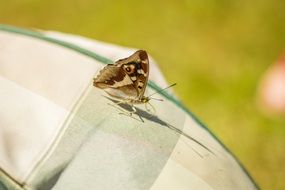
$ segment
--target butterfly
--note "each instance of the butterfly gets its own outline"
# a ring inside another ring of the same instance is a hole
[[[129,114],[137,112],[133,104],[145,104],[146,110],[149,111],[151,110],[146,107],[150,99],[155,99],[149,97],[151,96],[157,93],[157,92],[149,96],[145,96],[145,92],[148,81],[149,73],[149,61],[148,56],[146,51],[142,50],[138,50],[130,56],[126,58],[118,60],[113,64],[109,64],[102,69],[97,76],[93,80],[93,84],[94,86],[104,90],[106,92],[112,97],[119,100],[118,104],[126,103],[131,106],[134,111]],[[149,105],[155,110],[153,106],[150,103]],[[176,84],[174,84],[166,88],[170,87]],[[161,99],[156,99],[161,101]]]
[[[142,50],[138,50],[130,56],[124,59],[120,59],[113,64],[109,64],[100,71],[98,77],[94,78],[93,85],[107,92],[109,95],[126,103],[132,104],[136,104],[147,103],[150,99],[144,95],[147,84],[149,73],[149,61],[148,56],[146,51]]]

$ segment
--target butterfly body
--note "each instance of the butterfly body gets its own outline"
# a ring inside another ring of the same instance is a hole
[[[93,84],[94,86],[102,89],[114,98],[129,104],[138,104],[147,103],[150,99],[144,95],[147,84],[149,73],[149,62],[148,57],[146,51],[142,50],[138,50],[133,54],[125,59],[121,59],[117,61],[113,64],[109,64],[102,69],[99,74],[96,78],[94,78]]]

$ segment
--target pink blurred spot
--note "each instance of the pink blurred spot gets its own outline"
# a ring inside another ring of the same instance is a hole
[[[277,63],[273,65],[267,70],[262,78],[259,91],[259,96],[260,102],[263,108],[265,108],[266,112],[273,112],[284,113],[285,115],[285,54]]]

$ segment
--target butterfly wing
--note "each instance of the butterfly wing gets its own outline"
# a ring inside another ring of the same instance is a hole
[[[147,83],[148,78],[149,64],[147,53],[143,50],[139,50],[129,57],[124,59],[119,60],[113,64],[108,65],[101,70],[99,74],[94,80],[93,85],[102,89],[103,89],[110,95],[120,99],[124,99],[141,100],[144,94]]]
[[[99,74],[94,80],[93,85],[99,88],[103,89],[110,95],[117,98],[122,99],[126,99],[130,98],[135,97],[138,95],[133,85],[133,82],[128,75],[126,75],[123,69],[114,65],[108,65],[102,69]]]
[[[134,87],[137,91],[138,95],[137,95],[136,99],[141,100],[141,99],[144,95],[147,84],[149,73],[149,61],[148,56],[146,51],[142,50],[137,50],[134,54],[127,58],[119,60],[114,64],[121,67],[122,67],[133,82]]]

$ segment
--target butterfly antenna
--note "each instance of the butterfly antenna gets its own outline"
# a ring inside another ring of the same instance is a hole
[[[178,83],[173,83],[175,84],[172,84],[169,86],[165,88],[155,92],[152,94],[147,97],[149,98],[154,95],[163,91],[172,87],[176,85]],[[154,99],[153,97],[152,99]]]
[[[163,101],[163,99],[153,98],[149,98],[152,99],[159,101]]]

